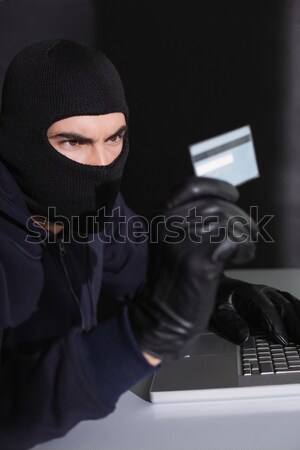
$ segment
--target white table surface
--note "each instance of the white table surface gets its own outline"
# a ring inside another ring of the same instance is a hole
[[[130,391],[124,394],[119,401],[115,412],[106,418],[98,421],[88,421],[80,423],[64,437],[34,447],[35,450],[187,450],[300,450],[300,398],[238,401],[203,403],[170,404],[154,405],[148,401],[149,378],[141,382]],[[300,269],[277,269],[245,270],[227,272],[232,276],[250,281],[269,284],[288,291],[300,297]]]

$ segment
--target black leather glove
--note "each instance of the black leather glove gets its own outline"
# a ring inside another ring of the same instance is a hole
[[[257,285],[234,279],[222,275],[218,291],[216,305],[211,321],[211,327],[223,335],[236,344],[240,344],[249,338],[250,328],[265,328],[275,342],[286,345],[289,339],[300,344],[300,302],[297,298],[290,294],[265,285]]]
[[[207,178],[192,177],[177,189],[165,204],[165,210],[159,215],[165,218],[165,222],[158,225],[157,230],[156,243],[150,243],[150,261],[148,282],[129,310],[129,315],[133,331],[142,350],[160,359],[181,357],[191,348],[198,338],[200,331],[207,327],[214,305],[220,275],[226,262],[243,263],[253,258],[255,251],[250,235],[256,232],[256,226],[244,212],[234,204],[238,197],[238,192],[231,184]],[[229,237],[222,235],[215,239],[219,232],[226,229]],[[232,217],[239,217],[232,227]],[[201,219],[207,218],[205,224]],[[174,237],[177,231],[180,236]],[[191,209],[193,213],[189,216]],[[227,227],[229,221],[231,225]]]

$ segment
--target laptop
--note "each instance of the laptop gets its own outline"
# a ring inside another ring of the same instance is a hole
[[[202,332],[198,342],[189,354],[178,360],[165,363],[154,376],[150,388],[150,399],[152,403],[199,402],[262,398],[283,397],[300,395],[300,345],[292,342],[285,346],[277,344],[270,340],[264,329],[252,329],[250,338],[240,346],[233,344],[222,337],[208,330]],[[268,284],[283,290],[289,290],[287,286],[291,279],[293,286],[290,292],[299,297],[300,291],[300,286],[294,286],[299,279],[300,269],[276,269],[246,270],[237,271],[237,278],[241,278],[247,281]]]

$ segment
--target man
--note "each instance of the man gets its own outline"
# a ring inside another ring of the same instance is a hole
[[[14,58],[7,71],[3,88],[0,133],[0,319],[1,353],[0,382],[0,448],[23,449],[64,434],[81,420],[101,418],[112,412],[120,395],[145,376],[154,372],[164,360],[181,357],[192,346],[213,315],[215,324],[233,340],[241,341],[247,338],[249,313],[256,304],[256,320],[267,321],[276,340],[286,341],[286,332],[278,312],[292,311],[290,301],[298,307],[297,300],[269,288],[254,286],[223,277],[215,310],[216,293],[226,262],[241,263],[253,258],[254,250],[251,240],[256,228],[249,217],[235,205],[237,191],[230,185],[215,180],[191,178],[176,188],[165,203],[149,245],[134,232],[141,223],[126,206],[119,192],[121,177],[128,151],[128,111],[121,81],[112,63],[98,50],[67,40],[52,40],[37,43],[24,49]],[[210,237],[218,231],[210,217],[218,218],[218,227],[225,228],[229,218],[239,216],[240,220],[224,239],[212,244]],[[108,313],[104,311],[113,304],[117,307]],[[208,219],[206,227],[198,219]],[[272,300],[264,295],[270,291]],[[194,207],[197,214],[189,214]]]

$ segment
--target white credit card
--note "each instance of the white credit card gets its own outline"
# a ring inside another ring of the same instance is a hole
[[[228,182],[236,186],[258,177],[259,175],[253,140],[250,127],[248,125],[189,146],[190,155],[194,169],[196,175],[220,179]]]

